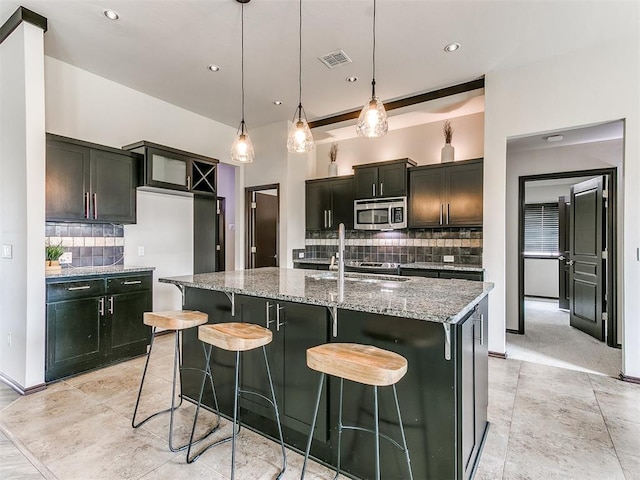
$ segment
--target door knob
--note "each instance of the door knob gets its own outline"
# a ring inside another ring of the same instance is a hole
[[[574,261],[572,260],[569,261],[565,263],[570,266],[574,264]]]

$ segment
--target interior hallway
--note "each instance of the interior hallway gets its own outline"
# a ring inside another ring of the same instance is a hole
[[[157,479],[220,480],[229,478],[230,445],[208,451],[193,465],[184,464],[184,453],[171,454],[167,447],[168,416],[163,416],[134,431],[129,425],[144,359],[140,358],[126,363],[53,384],[45,391],[21,397],[0,383],[0,434],[0,479]],[[510,359],[489,358],[489,432],[476,480],[514,479],[640,480],[640,387],[605,376],[573,371]],[[277,444],[243,429],[237,457],[237,479],[273,479],[278,471],[279,453]],[[158,339],[152,360],[150,390],[145,404],[160,399],[168,403],[170,389],[172,336],[166,335]],[[302,457],[289,450],[286,479],[299,479]],[[314,463],[307,479],[332,479],[332,472]],[[188,415],[178,415],[181,426],[177,433],[186,434],[190,424]]]

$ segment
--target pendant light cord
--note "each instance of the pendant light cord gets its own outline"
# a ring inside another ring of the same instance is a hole
[[[241,25],[241,96],[242,114],[241,129],[241,133],[244,133],[245,125],[245,120],[244,116],[245,108],[245,101],[244,78],[244,3],[241,3],[241,14],[242,18]]]
[[[302,70],[301,66],[302,58],[302,0],[300,0],[299,3],[299,104],[298,108],[299,112],[299,120],[301,119],[302,113],[302,105],[301,101],[302,87]]]
[[[376,49],[376,0],[373,0],[373,50],[372,48],[373,53],[372,66],[373,64],[372,87],[372,97],[375,97],[375,83]]]

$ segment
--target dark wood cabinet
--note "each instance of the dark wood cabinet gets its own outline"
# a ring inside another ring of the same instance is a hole
[[[455,226],[482,226],[483,214],[483,159],[472,160],[442,165],[433,165],[410,168],[409,173],[409,191],[408,224],[409,228],[421,228]]]
[[[305,213],[306,225],[306,230],[337,230],[339,224],[344,223],[346,229],[353,229],[353,203],[354,199],[353,192],[353,176],[326,179],[312,180],[306,181]]]
[[[138,181],[138,163],[141,157],[136,154],[108,147],[50,134],[47,134],[46,167],[46,221],[73,221],[85,223],[115,223],[124,224],[136,222],[136,189]]]
[[[216,165],[220,162],[216,159],[145,141],[140,141],[121,148],[143,154],[144,160],[141,164],[141,170],[140,175],[144,186],[215,196],[216,192]]]
[[[392,161],[361,165],[354,166],[354,195],[355,199],[365,199],[383,197],[407,196],[407,166],[416,165],[411,159],[406,158]]]
[[[427,268],[421,269],[400,267],[400,276],[414,276],[430,278],[461,279],[477,281],[482,281],[484,277],[484,273],[481,271],[454,270],[432,269]]]
[[[151,329],[143,324],[142,318],[143,312],[152,310],[151,274],[137,275],[112,276],[100,278],[68,280],[53,280],[47,283],[46,328],[46,351],[45,380],[49,382],[110,364],[145,353],[150,339]]]

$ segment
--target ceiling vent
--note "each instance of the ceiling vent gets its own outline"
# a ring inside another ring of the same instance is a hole
[[[318,57],[323,64],[329,68],[334,68],[340,65],[347,63],[352,63],[352,61],[343,50],[338,50]]]

